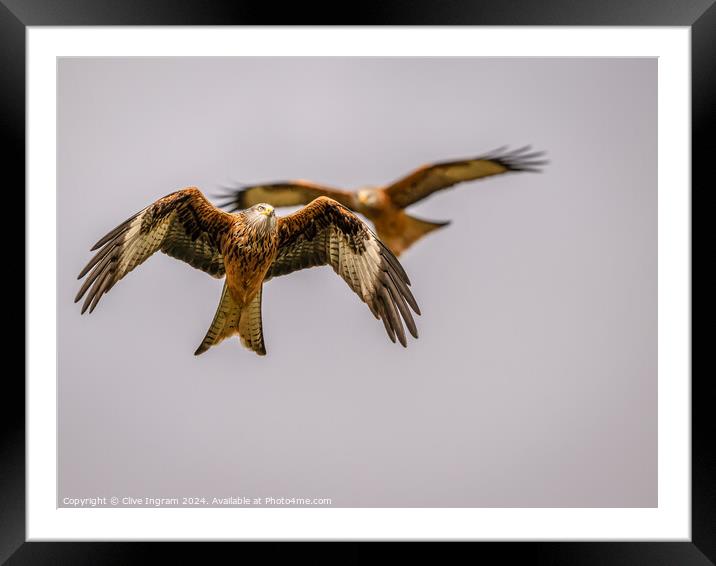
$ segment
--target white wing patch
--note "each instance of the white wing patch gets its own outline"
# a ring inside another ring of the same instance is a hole
[[[378,267],[381,263],[380,248],[377,242],[372,238],[364,240],[365,251],[360,254],[354,253],[349,239],[342,231],[335,227],[331,227],[328,240],[328,253],[332,267],[370,307],[378,271]]]
[[[142,213],[132,222],[126,235],[122,245],[124,249],[121,258],[119,265],[119,271],[124,274],[131,271],[159,249],[168,231],[171,221],[173,221],[175,214],[170,215],[156,226],[149,232],[145,234],[140,233],[142,223],[145,213]]]

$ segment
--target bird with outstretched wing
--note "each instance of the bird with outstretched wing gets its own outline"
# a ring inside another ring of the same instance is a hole
[[[374,224],[378,237],[398,256],[421,238],[434,230],[448,225],[449,221],[438,222],[423,220],[407,214],[404,209],[415,203],[456,184],[511,172],[537,172],[548,162],[542,159],[544,152],[532,152],[529,145],[511,152],[501,148],[487,154],[473,158],[441,162],[423,166],[389,185],[377,187],[369,187],[355,191],[348,191],[303,180],[286,181],[255,185],[243,185],[237,188],[229,188],[228,192],[222,195],[223,201],[219,205],[234,210],[239,210],[264,201],[276,207],[303,205],[320,196],[326,196],[363,215]]]
[[[262,288],[265,281],[306,268],[329,265],[367,305],[376,318],[381,319],[390,339],[407,346],[405,328],[417,339],[417,329],[411,311],[420,314],[419,308],[409,288],[410,280],[399,262],[363,221],[340,203],[325,196],[314,199],[299,211],[284,217],[277,217],[271,204],[257,203],[235,213],[226,212],[212,205],[196,187],[189,187],[165,196],[138,212],[104,236],[90,249],[97,252],[80,273],[78,279],[85,278],[75,298],[76,303],[84,297],[81,313],[92,312],[104,294],[126,275],[159,250],[217,278],[224,278],[223,291],[210,328],[195,353],[200,354],[232,335],[238,334],[243,345],[260,355],[266,354],[261,317]]]

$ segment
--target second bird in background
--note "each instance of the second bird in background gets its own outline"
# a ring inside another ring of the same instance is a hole
[[[510,172],[539,172],[548,161],[542,159],[544,152],[530,151],[530,145],[509,152],[504,147],[477,157],[436,163],[423,166],[389,185],[363,188],[356,191],[348,191],[303,180],[282,181],[265,184],[247,185],[229,189],[220,205],[232,211],[244,209],[263,202],[279,207],[306,205],[319,196],[326,196],[363,215],[374,224],[378,237],[398,256],[425,235],[450,223],[423,220],[407,214],[404,209],[426,198],[436,192],[460,183]]]

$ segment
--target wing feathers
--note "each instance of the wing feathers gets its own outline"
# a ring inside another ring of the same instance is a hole
[[[404,295],[400,293],[393,278],[392,274],[388,272],[384,272],[382,279],[391,295],[393,302],[398,308],[403,319],[404,320],[409,331],[413,337],[417,338],[417,328],[411,313],[406,302]]]
[[[383,255],[388,262],[400,275],[407,285],[411,284],[410,280],[407,274],[404,269],[395,256],[387,247],[383,242],[376,237],[376,241],[381,248]],[[419,310],[415,311],[420,314]]]
[[[127,230],[136,217],[144,211],[140,211],[140,212],[134,215],[119,225],[93,245],[90,249],[90,251],[94,251],[98,249],[106,243]]]
[[[112,260],[112,255],[107,254],[103,261],[97,265],[88,278],[84,281],[75,298],[75,302],[78,302],[88,289],[94,282],[104,271],[108,262]]]
[[[166,196],[129,218],[98,241],[91,250],[97,252],[79,274],[78,280],[90,274],[80,288],[75,298],[76,303],[86,295],[81,312],[94,310],[102,295],[109,291],[117,282],[156,252],[160,250],[216,277],[224,275],[223,257],[220,250],[221,241],[233,221],[232,216],[214,207],[204,197],[198,189],[191,187]]]
[[[385,188],[385,192],[393,204],[400,208],[404,208],[429,196],[437,191],[445,189],[459,183],[510,172],[539,172],[541,167],[548,162],[542,159],[544,152],[530,152],[531,146],[525,146],[509,152],[504,147],[475,158],[442,162],[424,166],[416,170]]]
[[[395,333],[400,344],[405,347],[407,344],[405,333],[401,319],[396,310],[395,303],[395,299],[385,286],[380,286],[378,290],[386,310],[388,321]]]
[[[392,282],[399,290],[401,295],[407,302],[413,310],[415,312],[419,315],[421,314],[418,304],[408,286],[407,282],[403,279],[396,277],[389,273]]]
[[[390,324],[384,299],[381,295],[376,302],[379,314],[379,318],[381,319],[383,323],[390,340],[394,343],[396,342],[396,334],[393,326]]]
[[[408,288],[410,281],[400,263],[367,226],[350,211],[338,203],[326,197],[322,197],[315,200],[299,212],[279,219],[279,252],[265,279],[287,274],[300,269],[329,264],[369,308],[372,314],[383,321],[389,338],[394,342],[398,340],[404,347],[407,343],[403,322],[412,336],[417,337],[417,328],[410,309],[420,315],[416,300]]]
[[[77,278],[78,280],[85,276],[96,264],[103,260],[110,255],[113,251],[116,244],[111,246],[107,246],[94,256],[82,270],[79,274]]]
[[[331,187],[303,180],[294,180],[292,181],[281,181],[267,184],[247,185],[241,185],[237,187],[226,187],[224,193],[218,196],[221,200],[217,205],[223,208],[228,207],[229,212],[235,212],[262,203],[266,203],[276,207],[306,205],[320,196],[325,196],[352,208],[352,193]]]

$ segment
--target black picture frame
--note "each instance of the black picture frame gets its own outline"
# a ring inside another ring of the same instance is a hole
[[[0,135],[4,138],[3,171],[6,178],[4,200],[6,210],[18,210],[21,204],[19,187],[25,187],[25,36],[27,26],[164,25],[508,25],[619,26],[691,26],[692,41],[692,184],[708,195],[706,169],[710,147],[706,133],[716,93],[716,10],[713,0],[654,0],[647,2],[564,0],[456,0],[445,2],[387,0],[366,4],[352,4],[349,11],[341,3],[329,4],[284,3],[278,11],[273,3],[181,1],[163,0],[0,0],[0,104],[2,120]],[[471,543],[468,553],[478,557],[494,553],[503,564],[507,561],[534,564],[706,565],[716,563],[716,444],[707,433],[712,400],[711,376],[692,372],[692,536],[690,542],[577,542]],[[0,446],[0,564],[128,564],[140,560],[171,560],[173,553],[186,560],[195,557],[208,562],[209,544],[198,547],[131,542],[71,542],[53,543],[25,542],[25,386],[19,372],[6,370],[3,382],[2,436]],[[264,558],[296,558],[301,554],[315,558],[315,550],[293,544],[261,551]],[[342,561],[361,556],[375,545],[350,543],[331,549],[334,557]],[[445,552],[445,546],[421,546],[420,553]],[[4,235],[17,237],[19,229],[5,226]],[[14,349],[7,342],[6,355],[14,355]]]

